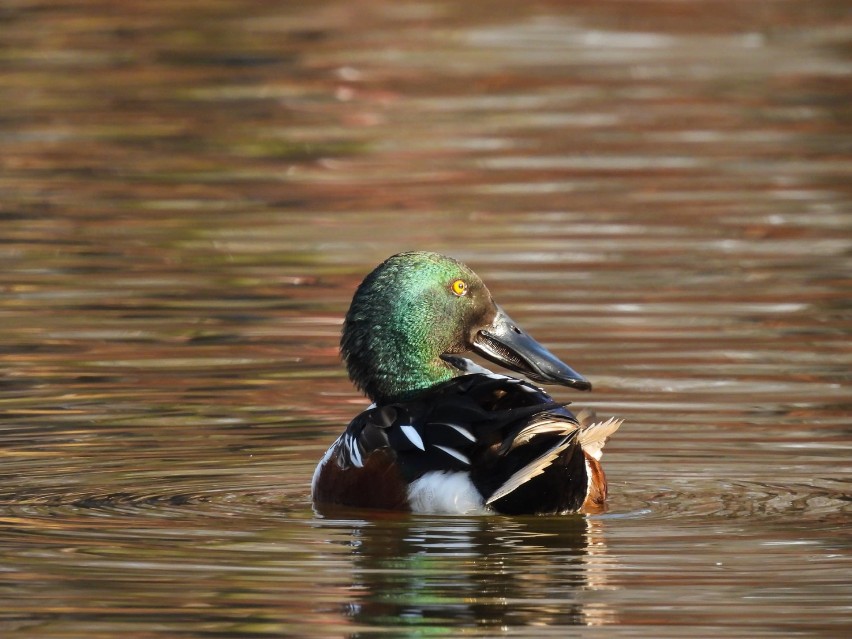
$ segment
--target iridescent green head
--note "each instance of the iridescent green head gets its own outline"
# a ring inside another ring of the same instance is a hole
[[[489,359],[538,381],[563,384],[583,390],[590,388],[590,384],[531,338],[523,333],[494,302],[489,291],[478,276],[463,263],[440,254],[425,252],[407,252],[390,257],[367,276],[357,289],[344,322],[341,344],[341,352],[353,383],[379,404],[408,399],[462,372],[441,356],[474,350]]]

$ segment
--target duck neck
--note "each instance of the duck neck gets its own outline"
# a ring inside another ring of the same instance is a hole
[[[380,325],[360,338],[349,339],[345,330],[341,345],[342,353],[347,365],[350,378],[371,400],[381,405],[410,399],[430,388],[458,375],[458,371],[440,357],[441,351],[432,347],[430,342],[410,333],[403,334],[395,330],[388,330]]]

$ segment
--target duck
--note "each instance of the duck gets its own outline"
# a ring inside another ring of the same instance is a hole
[[[312,478],[311,497],[317,511],[333,507],[366,508],[427,514],[464,515],[480,514],[543,515],[603,512],[607,495],[607,482],[600,461],[604,443],[623,424],[621,419],[594,420],[588,412],[575,415],[536,384],[556,384],[580,391],[591,391],[591,383],[520,328],[496,302],[482,280],[465,263],[434,252],[410,251],[390,256],[365,277],[356,290],[342,326],[340,352],[352,383],[373,402],[352,420],[319,461]],[[463,355],[473,353],[527,379],[494,372]]]

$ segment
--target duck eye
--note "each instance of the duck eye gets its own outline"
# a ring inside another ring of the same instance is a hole
[[[452,282],[451,287],[452,292],[457,296],[462,296],[466,294],[467,290],[467,285],[465,281],[460,279],[457,279]]]

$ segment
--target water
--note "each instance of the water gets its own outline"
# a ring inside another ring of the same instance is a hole
[[[851,627],[849,387],[851,27],[847,8],[836,2],[423,3],[411,2],[52,4],[16,1],[0,8],[0,456],[0,635],[11,638],[308,637],[510,636],[517,637],[846,637]],[[429,517],[361,512],[315,515],[308,498],[310,473],[327,445],[365,403],[347,381],[335,351],[341,319],[357,281],[384,257],[409,247],[446,252],[470,263],[516,320],[596,385],[592,395],[556,389],[559,398],[627,419],[603,456],[612,494],[608,513],[588,518]]]

